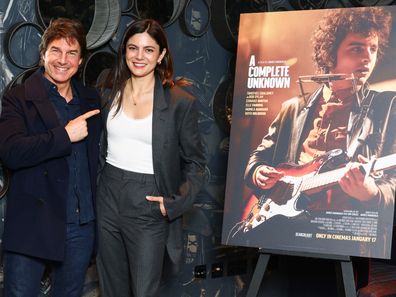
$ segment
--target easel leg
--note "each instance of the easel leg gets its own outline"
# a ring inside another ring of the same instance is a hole
[[[356,297],[356,291],[354,277],[353,268],[351,260],[343,261],[345,260],[341,260],[336,264],[338,265],[337,270],[337,278],[339,290],[338,289],[339,293],[340,296],[351,297]]]
[[[251,281],[249,287],[246,297],[257,297],[258,292],[265,272],[269,261],[270,255],[264,253],[260,253]]]

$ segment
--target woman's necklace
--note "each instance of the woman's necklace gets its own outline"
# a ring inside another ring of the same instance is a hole
[[[145,106],[150,100],[150,96],[152,96],[154,86],[154,82],[152,87],[151,85],[141,92],[138,92],[137,96],[136,98],[133,94],[133,92],[132,79],[129,79],[130,91],[130,97],[133,105],[136,106]],[[136,100],[137,97],[139,100]]]
[[[133,94],[132,81],[130,78],[129,80],[131,93],[131,97],[133,105],[136,106],[137,104],[137,103],[134,98]]]

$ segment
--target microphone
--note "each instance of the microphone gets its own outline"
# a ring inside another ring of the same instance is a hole
[[[352,86],[353,90],[356,94],[358,97],[357,90],[357,82],[355,78],[353,73],[349,74],[339,73],[341,74],[319,74],[315,75],[299,76],[297,82],[299,86],[301,96],[303,97],[306,102],[307,100],[306,96],[309,93],[305,93],[303,86],[303,83],[312,83],[312,82],[320,84],[329,83],[333,81],[350,80],[352,81]]]
[[[344,80],[354,80],[354,76],[353,73],[351,74],[321,74],[315,75],[299,76],[299,82],[309,82],[324,83],[333,81]]]

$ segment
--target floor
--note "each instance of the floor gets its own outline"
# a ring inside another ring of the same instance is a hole
[[[271,256],[266,273],[261,284],[259,292],[257,297],[333,297],[338,296],[338,291],[336,273],[336,265],[334,260],[316,259],[312,258],[289,256]]]

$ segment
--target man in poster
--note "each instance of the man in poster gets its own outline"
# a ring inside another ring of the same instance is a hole
[[[342,251],[346,255],[385,257],[389,256],[389,241],[392,235],[392,228],[383,224],[381,219],[393,214],[394,199],[396,184],[396,173],[380,162],[376,163],[374,159],[396,153],[396,108],[394,100],[396,93],[371,91],[367,82],[388,43],[392,18],[388,11],[379,7],[350,9],[337,9],[329,11],[313,34],[314,60],[320,74],[310,78],[323,84],[311,94],[304,94],[284,102],[280,111],[270,126],[260,145],[252,152],[245,173],[245,181],[258,199],[258,203],[244,222],[241,240],[242,245],[280,247],[284,249],[301,249],[306,239],[317,239],[311,242],[308,250],[321,253]],[[337,172],[335,178],[328,174],[323,176],[329,182],[303,192],[300,183],[290,190],[288,181],[297,176],[301,184],[314,175],[318,177],[325,171],[329,173]],[[367,236],[364,230],[377,227],[364,227],[360,218],[363,212],[365,216],[378,218],[378,230],[375,236]],[[326,215],[331,216],[332,232],[326,230]],[[283,166],[284,162],[298,164]],[[343,216],[342,222],[333,218]],[[340,229],[333,225],[341,223]],[[351,219],[351,225],[347,220],[348,215]],[[335,170],[341,166],[343,171]],[[359,223],[359,229],[353,226]]]

